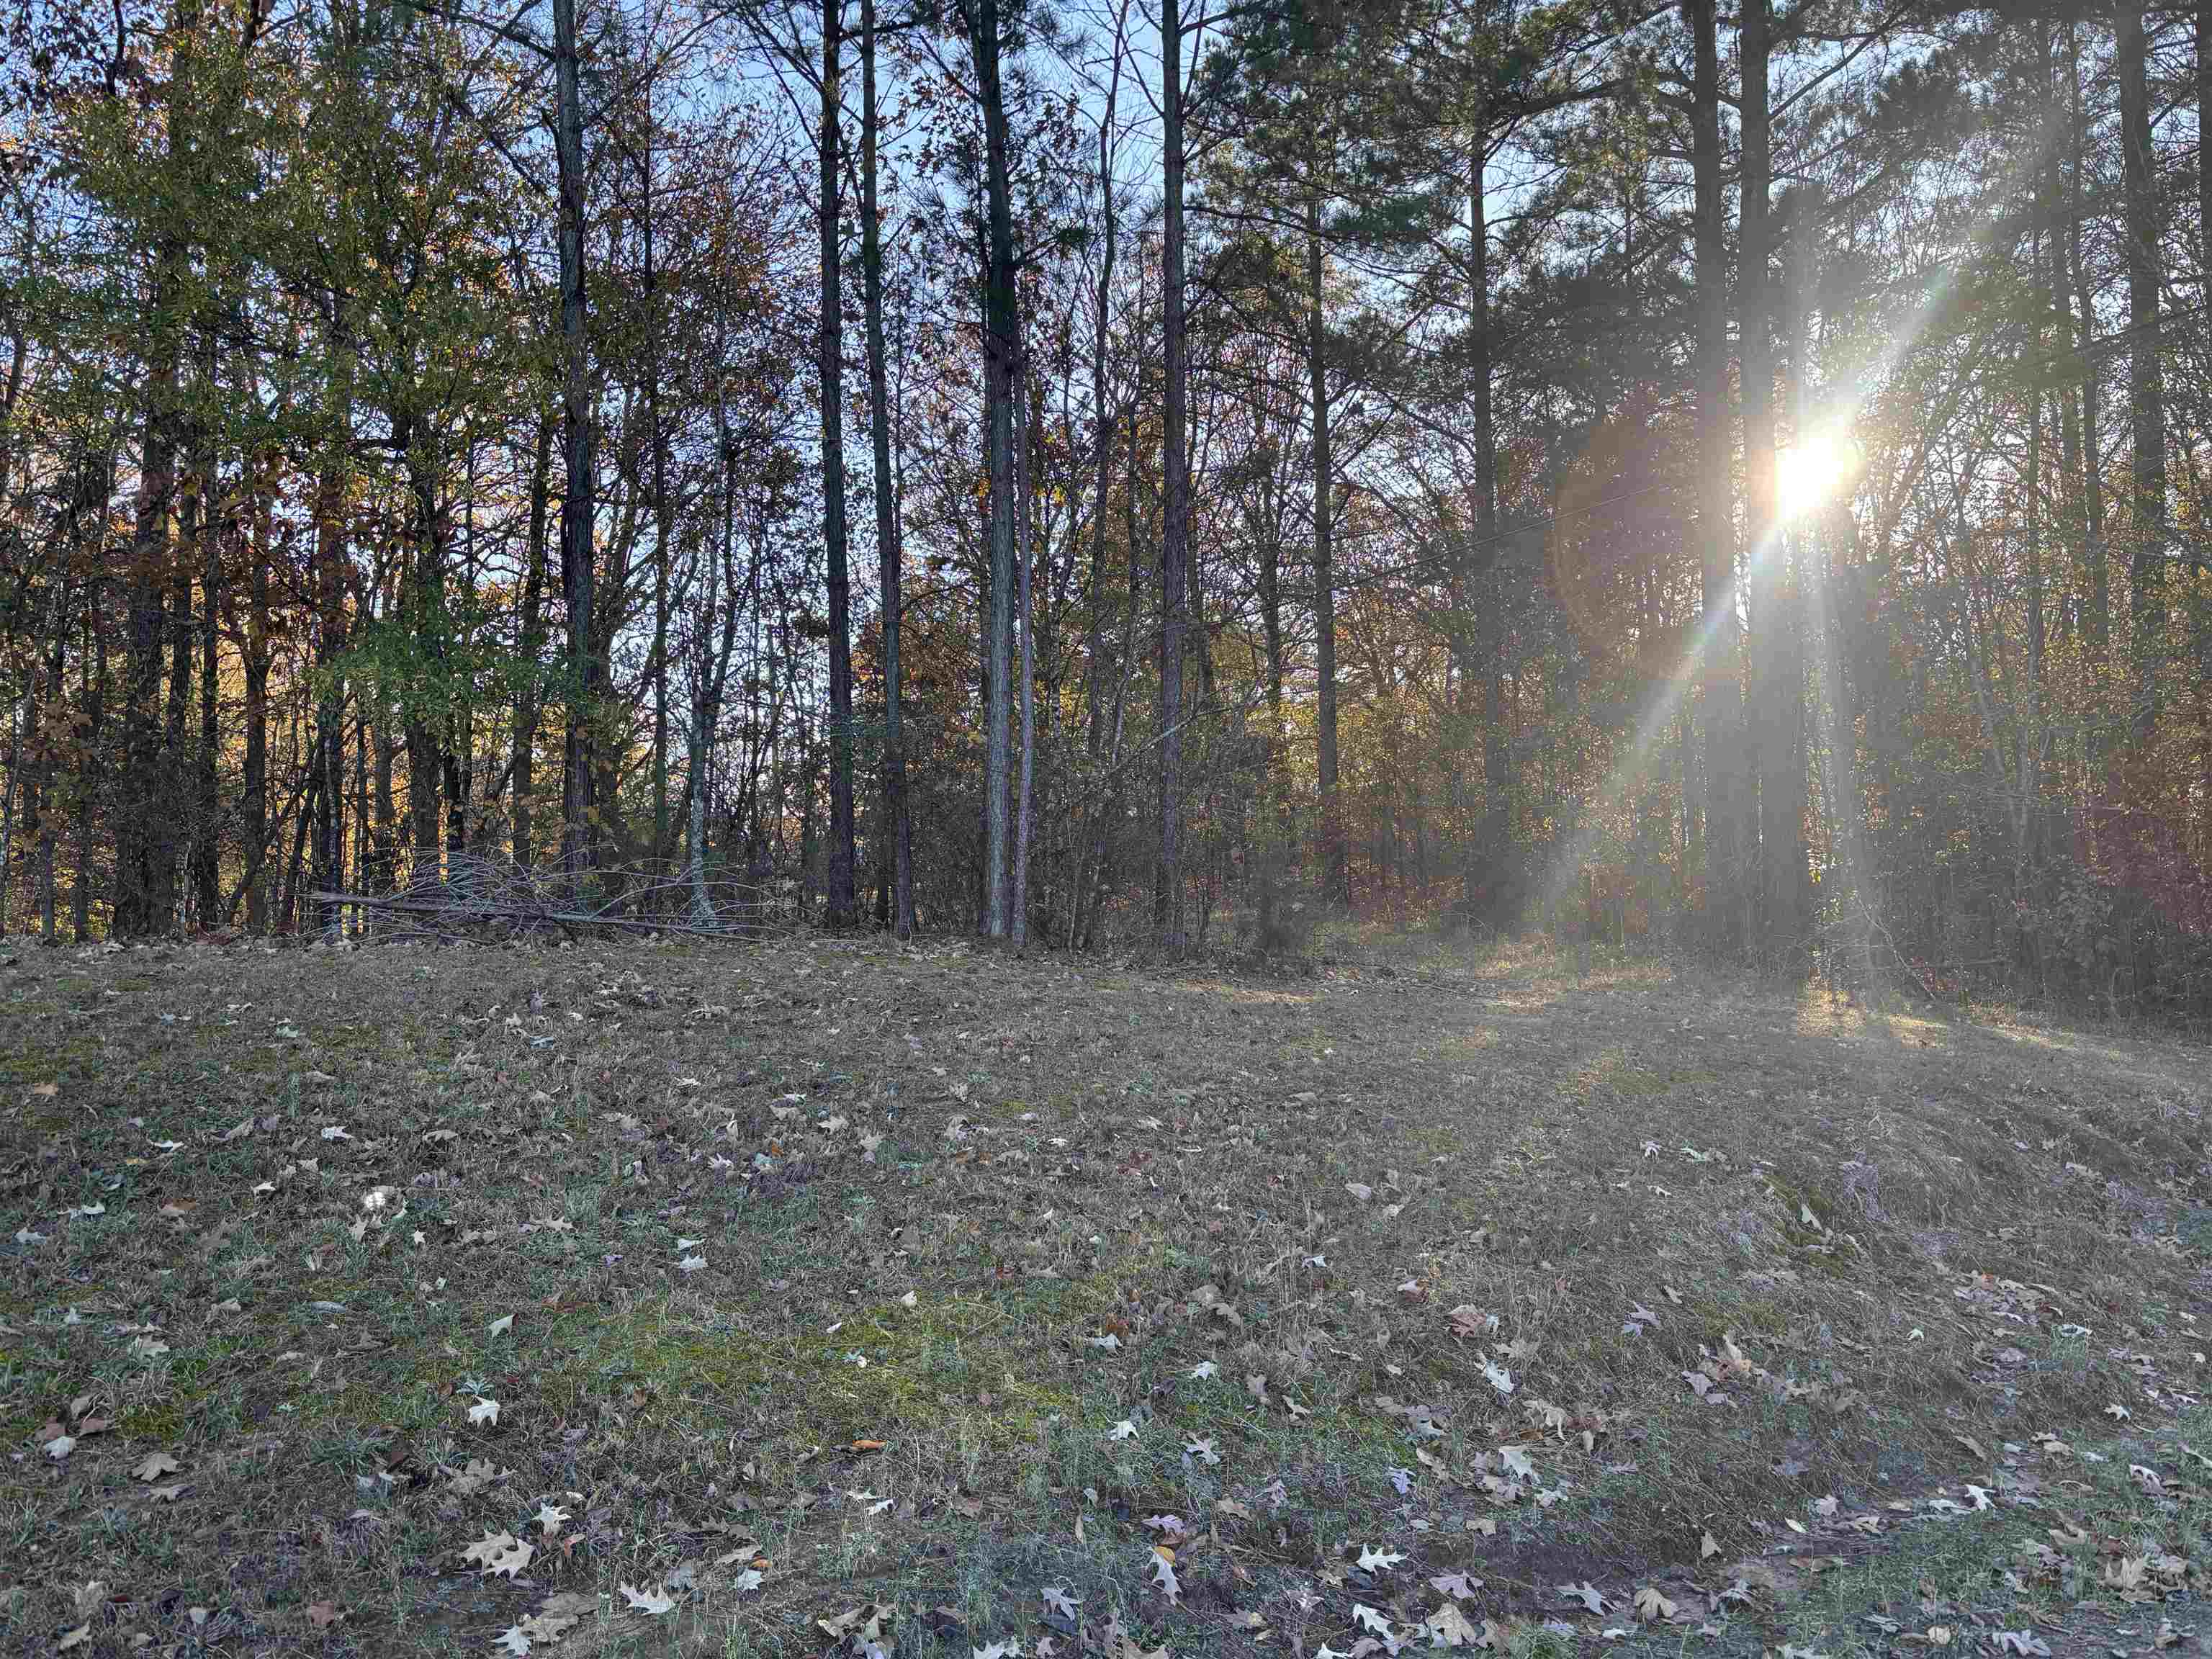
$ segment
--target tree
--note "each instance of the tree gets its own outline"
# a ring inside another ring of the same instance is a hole
[[[1187,949],[1182,888],[1184,700],[1183,679],[1191,507],[1187,444],[1188,339],[1184,285],[1184,85],[1182,61],[1184,27],[1179,0],[1164,0],[1160,21],[1164,202],[1163,261],[1163,422],[1164,523],[1161,558],[1162,637],[1160,662],[1159,836],[1154,925],[1164,951],[1177,957]],[[1326,447],[1317,428],[1317,449]]]
[[[2115,10],[2122,151],[2129,354],[2128,389],[2132,476],[2130,569],[2131,680],[2130,741],[2139,750],[2156,728],[2162,702],[2160,680],[2166,619],[2167,480],[2160,292],[2164,276],[2148,80],[2148,48],[2142,9],[2130,0],[2122,0]]]
[[[1706,927],[1711,947],[1725,953],[1740,948],[1745,940],[1746,817],[1741,767],[1743,709],[1738,672],[1732,441],[1729,388],[1728,301],[1717,13],[1713,0],[1686,0],[1692,59],[1689,105],[1695,196],[1695,396],[1699,484],[1698,530],[1703,561],[1704,631],[1698,645],[1705,797],[1703,803]]]
[[[596,430],[591,405],[586,252],[584,126],[575,0],[552,0],[556,92],[555,132],[559,203],[558,246],[562,380],[562,409],[563,475],[560,567],[568,638],[566,672],[568,698],[563,743],[562,864],[571,880],[580,882],[599,854],[595,815],[596,772],[592,732],[606,687],[595,629],[593,483]]]
[[[1747,907],[1759,927],[1755,952],[1769,969],[1800,963],[1802,946],[1804,769],[1798,744],[1802,693],[1777,490],[1776,299],[1772,189],[1773,144],[1770,71],[1773,27],[1767,0],[1745,0],[1739,38],[1741,125],[1741,242],[1738,285],[1747,540],[1749,553],[1753,699],[1747,717],[1746,784],[1757,787],[1757,816],[1743,815],[1743,834],[1757,829],[1756,886]]]
[[[848,925],[856,918],[850,592],[845,493],[846,476],[842,433],[842,154],[841,133],[842,0],[823,0],[821,29],[822,51],[819,227],[821,296],[818,378],[822,418],[823,509],[829,611],[830,839],[828,879],[830,919],[833,925]]]
[[[970,57],[983,131],[985,203],[983,295],[984,442],[988,491],[988,575],[984,629],[985,720],[983,907],[984,933],[996,939],[1011,934],[1009,789],[1011,783],[1012,639],[1017,529],[1014,430],[1019,329],[1009,155],[1010,137],[1003,70],[1007,31],[998,0],[957,0]]]
[[[881,833],[886,843],[887,907],[900,939],[910,938],[915,929],[911,827],[908,802],[900,636],[902,579],[902,551],[891,456],[892,425],[885,358],[881,207],[878,197],[878,155],[882,132],[878,94],[878,31],[876,0],[861,0],[862,112],[861,165],[862,251],[866,365],[870,398],[872,485],[879,585],[879,623],[884,707]]]

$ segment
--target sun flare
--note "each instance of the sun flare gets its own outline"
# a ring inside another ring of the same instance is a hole
[[[1862,459],[1857,444],[1848,435],[1831,431],[1816,430],[1802,434],[1796,443],[1777,451],[1777,507],[1784,520],[1795,520],[1812,513],[1839,495],[1855,477]]]

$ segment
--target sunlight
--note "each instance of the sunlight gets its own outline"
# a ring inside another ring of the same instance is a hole
[[[1833,430],[1815,429],[1801,435],[1797,442],[1778,450],[1776,459],[1776,502],[1779,518],[1787,522],[1808,516],[1841,494],[1855,479],[1863,464],[1863,454],[1855,439]]]

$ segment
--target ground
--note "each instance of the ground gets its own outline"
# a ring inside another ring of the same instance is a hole
[[[2178,1039],[1796,997],[1653,964],[1411,945],[1303,976],[1197,974],[808,938],[769,945],[0,951],[0,1644],[21,1652],[804,1654],[1343,1654],[1461,1642],[1523,1653],[2130,1652],[2199,1645],[2212,1414],[2205,1405],[2208,1050]]]

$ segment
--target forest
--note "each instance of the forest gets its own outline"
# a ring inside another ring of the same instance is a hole
[[[2212,329],[2210,5],[1572,0],[11,0],[0,40],[0,928],[55,943],[192,935],[373,935],[385,898],[494,879],[646,924],[715,933],[760,916],[1077,950],[1294,952],[1340,924],[1515,930],[2105,1012],[2201,1014],[2212,1006]]]

